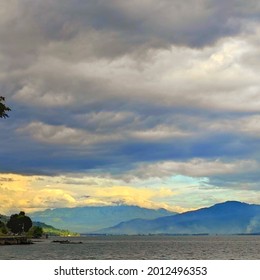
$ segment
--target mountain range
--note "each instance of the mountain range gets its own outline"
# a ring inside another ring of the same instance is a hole
[[[122,222],[112,227],[100,230],[98,233],[107,234],[245,234],[260,233],[260,205],[249,204],[236,201],[228,201],[226,202],[217,204],[210,207],[169,216],[157,218],[152,220],[140,219],[135,219],[128,221]]]
[[[157,210],[125,205],[116,206],[94,207],[85,207],[65,208],[49,209],[28,214],[34,222],[46,223],[40,225],[49,230],[51,228],[50,234],[54,230],[53,227],[80,233],[105,234],[111,234],[116,235],[129,234],[260,234],[260,205],[246,203],[235,201],[228,201],[208,207],[186,212],[181,214],[170,212],[164,209],[157,209]],[[6,221],[8,217],[0,215],[1,221]],[[51,225],[51,227],[46,225],[45,224]]]
[[[147,220],[154,219],[165,216],[174,215],[175,213],[168,211],[164,209],[149,209],[136,206],[120,205],[116,206],[84,207],[67,208],[63,208],[49,209],[42,211],[30,213],[31,220],[41,222],[57,227],[55,228],[66,229],[72,231],[82,233],[87,233],[96,232],[104,228],[111,227],[121,222],[139,218]]]

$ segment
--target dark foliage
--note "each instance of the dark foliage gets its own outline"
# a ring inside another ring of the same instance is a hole
[[[7,223],[7,227],[11,230],[12,233],[17,234],[21,234],[24,232],[28,232],[29,230],[32,226],[32,222],[30,218],[31,217],[26,216],[24,212],[20,212],[19,214],[14,214],[12,215]]]
[[[0,118],[5,118],[9,117],[7,113],[9,111],[11,111],[11,109],[4,104],[5,100],[5,97],[1,96],[0,97]]]
[[[34,238],[38,238],[42,237],[43,233],[43,231],[42,227],[38,226],[35,226],[31,227],[31,228],[29,232],[30,236]]]

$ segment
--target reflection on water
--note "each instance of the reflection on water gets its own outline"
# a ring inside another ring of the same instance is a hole
[[[112,259],[117,260],[124,259],[126,260],[151,259],[177,259],[181,260],[196,259],[216,259],[242,259],[247,260],[260,259],[260,236],[85,236],[87,237],[71,238],[69,239],[76,242],[82,242],[82,244],[67,244],[53,243],[53,239],[63,239],[58,238],[43,240],[32,245],[24,245],[0,246],[0,259],[4,260],[16,259],[21,260],[25,259],[56,260],[69,259],[77,260],[94,259],[101,260]]]

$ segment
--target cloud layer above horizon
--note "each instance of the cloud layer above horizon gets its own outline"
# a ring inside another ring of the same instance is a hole
[[[260,86],[258,74],[260,67],[260,4],[254,0],[245,1],[237,0],[224,1],[211,0],[189,1],[165,0],[122,1],[118,0],[81,1],[2,0],[0,22],[0,94],[6,97],[6,104],[12,108],[9,119],[0,121],[1,136],[0,199],[4,202],[0,209],[0,213],[22,208],[30,211],[47,208],[89,205],[134,204],[147,207],[163,207],[178,211],[196,208],[227,200],[239,200],[254,203],[260,202],[260,176],[258,171],[260,164]]]

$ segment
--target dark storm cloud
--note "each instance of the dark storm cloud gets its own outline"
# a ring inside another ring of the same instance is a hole
[[[70,171],[74,172],[95,169],[127,170],[140,162],[173,161],[185,161],[195,157],[210,159],[226,157],[232,161],[252,157],[252,149],[246,144],[259,136],[259,131],[257,127],[259,108],[258,103],[259,76],[244,70],[245,65],[249,70],[258,52],[249,48],[257,45],[257,30],[259,23],[259,4],[255,1],[171,1],[167,0],[127,1],[115,0],[105,1],[75,1],[5,0],[1,2],[4,11],[0,20],[0,88],[12,110],[9,120],[1,121],[1,153],[6,163],[1,165],[1,172],[35,173],[54,174]],[[260,146],[255,141],[254,150]],[[226,114],[227,120],[221,115]],[[255,62],[255,68],[260,64]]]
[[[85,1],[76,0],[72,1],[67,0],[61,1],[42,1],[38,0],[6,1],[2,3],[4,15],[1,20],[1,50],[13,57],[17,62],[17,66],[23,65],[24,60],[30,62],[41,52],[58,55],[68,59],[89,59],[91,55],[107,57],[113,57],[134,52],[144,51],[151,48],[167,48],[172,44],[199,47],[206,46],[225,36],[238,34],[243,28],[243,21],[257,20],[259,16],[259,6],[256,1],[242,1],[234,0],[228,1],[204,0],[175,1],[163,0],[159,2],[154,0],[144,1],[120,1],[116,0],[104,1],[89,0]],[[11,59],[10,66],[14,63]]]

